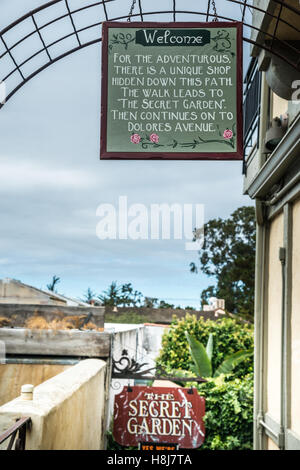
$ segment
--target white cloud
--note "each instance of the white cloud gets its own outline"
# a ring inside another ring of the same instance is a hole
[[[0,180],[0,192],[10,192],[17,193],[25,191],[52,190],[63,190],[87,188],[91,186],[91,175],[82,170],[69,168],[62,168],[52,167],[50,162],[42,164],[30,161],[28,156],[19,155],[15,158],[11,158],[0,156],[1,165]]]

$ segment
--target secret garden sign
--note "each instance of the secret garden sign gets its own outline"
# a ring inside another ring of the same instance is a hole
[[[203,419],[205,412],[205,399],[199,395],[196,388],[189,389],[185,388],[138,386],[125,386],[120,394],[115,395],[113,435],[116,442],[123,446],[137,446],[142,443],[171,444],[177,444],[179,448],[196,449],[203,444],[205,436],[205,429]]]
[[[190,23],[104,22],[103,27],[101,129],[101,159],[153,159],[238,160],[242,159],[242,28],[239,22]]]

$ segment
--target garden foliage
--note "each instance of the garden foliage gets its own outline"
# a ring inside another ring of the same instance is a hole
[[[201,450],[241,450],[252,449],[253,408],[253,374],[249,374],[242,379],[234,379],[227,381],[223,378],[213,379],[208,379],[207,383],[198,385],[199,394],[206,398],[206,411],[204,421],[205,422],[206,434]]]
[[[248,357],[235,367],[232,373],[212,378],[208,378],[206,383],[192,385],[197,387],[199,392],[206,400],[206,409],[205,418],[206,436],[201,450],[239,450],[252,449],[253,407],[253,357]],[[203,344],[207,344],[210,334],[213,338],[213,348],[210,348],[212,368],[213,372],[220,366],[227,357],[241,350],[250,350],[253,346],[253,326],[239,323],[233,319],[229,318],[220,319],[215,321],[201,319],[197,320],[196,316],[187,314],[184,319],[174,319],[169,331],[163,336],[162,349],[157,362],[169,372],[173,371],[176,376],[180,375],[185,376],[194,374],[194,363],[190,353],[186,332],[187,332]]]
[[[226,357],[241,350],[253,348],[253,326],[245,324],[242,325],[233,319],[229,318],[220,319],[215,321],[201,319],[197,320],[196,316],[187,314],[185,318],[181,319],[174,318],[169,330],[163,337],[162,344],[162,348],[157,363],[163,366],[172,369],[193,370],[193,361],[189,351],[188,342],[185,333],[186,331],[198,340],[201,344],[207,344],[210,332],[212,334],[214,347],[211,361],[213,370],[217,369]],[[246,359],[236,367],[234,377],[242,377],[253,371],[253,358]]]

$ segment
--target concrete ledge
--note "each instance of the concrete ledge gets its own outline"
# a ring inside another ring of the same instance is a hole
[[[105,411],[105,385],[106,365],[104,361],[96,359],[88,359],[83,361],[34,388],[33,401],[24,401],[20,397],[0,407],[0,434],[9,428],[17,418],[28,416],[32,418],[32,430],[27,432],[27,441],[26,448],[33,450],[70,450],[99,449],[103,448],[103,435]]]
[[[300,148],[299,133],[300,135],[300,116],[298,116],[290,127],[285,135],[271,155],[269,157],[259,172],[248,186],[248,194],[252,199],[257,198],[262,199],[266,197],[268,193],[286,172],[289,166],[293,165],[299,156]]]

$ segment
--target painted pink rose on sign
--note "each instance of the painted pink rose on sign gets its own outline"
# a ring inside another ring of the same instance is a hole
[[[159,136],[157,134],[153,133],[150,135],[150,138],[151,142],[156,143],[160,142],[159,141]]]
[[[140,142],[141,138],[142,137],[138,134],[132,134],[130,138],[131,142],[135,144],[138,144]]]
[[[231,139],[233,135],[233,134],[232,130],[228,129],[226,129],[223,134],[223,137],[226,139]]]

